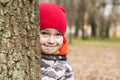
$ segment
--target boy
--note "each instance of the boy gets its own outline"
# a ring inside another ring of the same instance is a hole
[[[74,80],[73,77],[72,69],[70,65],[68,64],[66,60],[67,60],[66,56],[68,52],[67,41],[64,35],[66,31],[66,16],[64,8],[59,5],[51,3],[41,3],[39,7],[40,13],[40,40],[41,56],[42,54],[41,59],[41,68],[42,80]]]

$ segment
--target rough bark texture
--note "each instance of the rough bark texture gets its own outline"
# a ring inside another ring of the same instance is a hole
[[[40,75],[39,56],[40,50],[39,47],[39,27],[38,6],[39,0],[0,0],[0,80],[40,80]]]

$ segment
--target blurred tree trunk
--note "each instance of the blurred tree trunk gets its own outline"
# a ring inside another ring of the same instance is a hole
[[[74,24],[74,15],[75,11],[74,4],[74,0],[71,1],[67,0],[69,1],[65,0],[65,4],[66,2],[65,6],[67,15],[67,20],[70,32],[69,33],[69,42],[71,45],[72,41],[72,27]]]
[[[80,28],[82,30],[82,36],[81,37],[82,37],[82,39],[86,39],[87,36],[86,36],[86,30],[87,28],[86,29],[84,25],[85,25],[84,23],[87,23],[85,18],[86,15],[85,14],[87,13],[87,5],[88,4],[86,0],[80,0],[78,4],[78,7],[76,12],[76,18],[75,18],[75,33],[74,33],[74,36],[76,38],[78,37]],[[86,27],[87,27],[87,26]]]
[[[81,7],[80,6],[81,10],[80,8],[81,12],[80,14],[81,16],[81,21],[80,19],[82,30],[82,39],[86,39],[86,29],[88,28],[84,28],[85,15],[85,14],[87,11],[88,4],[87,0],[81,0],[81,5],[80,3]]]
[[[64,6],[65,10],[66,10],[67,20],[67,24],[69,27],[69,31],[70,29],[69,34],[69,42],[71,45],[72,41],[72,27],[74,23],[74,14],[75,16],[74,12],[75,14],[74,5],[74,0],[70,1],[71,0],[56,0],[56,4],[57,3],[63,6]]]
[[[92,33],[91,34],[92,37],[96,37],[97,35],[97,29],[99,25],[98,25],[100,21],[99,19],[100,13],[99,12],[99,8],[97,8],[96,4],[99,4],[99,2],[95,0],[91,0],[93,1],[90,1],[89,7],[87,7],[91,9],[88,9],[89,13],[89,23],[91,26]]]
[[[105,19],[104,17],[102,21],[102,26],[100,32],[100,37],[103,38],[109,38],[109,31],[111,24],[111,18],[110,17]]]
[[[61,4],[61,0],[56,0],[56,3]]]
[[[90,21],[91,26],[92,34],[91,32],[92,37],[96,37],[96,27],[97,27],[96,23],[96,19],[94,18],[96,18],[95,14],[96,16],[95,11],[93,15],[93,12],[90,16],[89,23]]]
[[[80,1],[76,3],[78,7],[76,7],[76,14],[75,14],[75,32],[74,32],[74,37],[77,38],[79,34],[80,27],[82,27],[80,26],[81,25],[81,4],[80,4]],[[77,3],[78,3],[78,4]]]
[[[80,12],[81,11],[77,11],[77,13],[76,12],[77,16],[75,19],[75,30],[74,37],[77,38],[79,33],[80,27],[80,15],[79,16],[78,14],[80,14]]]
[[[39,55],[40,51],[39,42],[39,19],[38,14],[39,9],[38,5],[39,1],[37,0],[0,0],[0,80],[40,80],[41,75],[40,74]]]

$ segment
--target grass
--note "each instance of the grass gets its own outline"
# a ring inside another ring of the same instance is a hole
[[[104,39],[98,38],[91,38],[84,40],[80,38],[76,38],[78,39],[73,39],[72,42],[72,44],[78,45],[85,44],[92,45],[92,44],[100,46],[113,46],[120,47],[120,38],[111,38],[107,39],[109,38]]]

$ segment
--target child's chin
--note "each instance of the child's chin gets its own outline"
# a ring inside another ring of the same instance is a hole
[[[53,51],[47,51],[47,54],[54,54],[56,50],[51,50]]]

